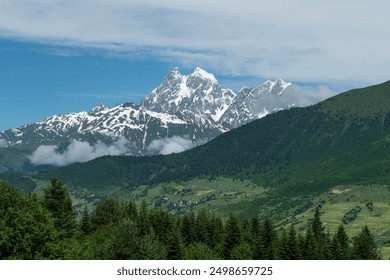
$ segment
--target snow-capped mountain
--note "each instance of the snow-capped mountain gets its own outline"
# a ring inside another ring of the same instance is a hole
[[[168,75],[162,84],[151,92],[142,102],[142,106],[150,110],[172,114],[179,112],[191,112],[191,114],[198,114],[211,118],[217,123],[221,116],[236,97],[235,93],[229,89],[222,89],[215,76],[198,67],[189,75],[182,75],[177,68],[173,69]]]
[[[23,145],[66,145],[70,140],[86,141],[90,143],[95,143],[98,141],[109,144],[121,138],[125,139],[130,143],[132,147],[127,153],[137,155],[149,154],[147,149],[153,140],[168,138],[176,136],[184,137],[192,140],[194,143],[206,141],[215,137],[221,133],[217,126],[198,119],[186,120],[175,115],[151,111],[132,103],[125,103],[111,108],[102,104],[88,112],[72,113],[60,115],[54,115],[34,124],[23,126],[17,129],[8,130],[0,134],[1,138],[7,140],[8,146]]]
[[[258,87],[250,88],[242,88],[237,94],[229,89],[223,89],[214,76],[201,68],[197,68],[189,75],[182,75],[177,67],[167,75],[162,84],[145,97],[140,106],[133,103],[125,103],[111,108],[103,104],[96,105],[90,112],[82,112],[51,116],[40,122],[5,131],[0,133],[1,146],[0,154],[5,150],[13,149],[21,153],[34,164],[44,163],[49,164],[58,164],[53,160],[34,161],[30,158],[40,151],[40,160],[51,156],[56,157],[64,155],[68,157],[66,163],[70,163],[69,158],[71,144],[84,143],[88,144],[87,148],[96,155],[115,154],[147,155],[182,151],[208,141],[222,133],[258,118],[262,117],[271,112],[293,106],[284,99],[284,91],[291,85],[281,80],[268,81]],[[121,149],[110,149],[110,145],[114,145],[121,139]],[[13,167],[1,168],[2,162],[0,157],[0,171],[6,169],[12,170]],[[104,152],[100,151],[102,147],[106,148]],[[122,148],[125,142],[126,149]]]
[[[267,81],[259,87],[249,88],[243,88],[239,91],[234,100],[224,112],[219,121],[222,126],[231,129],[245,124],[256,119],[261,118],[270,113],[294,106],[294,104],[289,104],[284,97],[284,92],[291,84],[279,79],[275,81]]]
[[[188,114],[192,117],[197,116],[207,122],[207,118],[211,122],[213,121],[224,131],[237,127],[264,116],[275,111],[291,107],[294,104],[288,104],[283,96],[283,92],[292,84],[279,79],[275,81],[267,81],[258,87],[250,88],[242,88],[237,94],[229,89],[223,89],[213,75],[200,68],[196,68],[190,75],[182,75],[176,67],[167,76],[162,84],[151,92],[142,102],[142,106],[151,110],[163,113],[174,114],[180,113],[183,117]]]

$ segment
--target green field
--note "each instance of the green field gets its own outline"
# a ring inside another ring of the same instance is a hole
[[[309,222],[309,219],[313,217],[315,207],[320,205],[322,214],[321,218],[326,228],[331,234],[334,233],[339,225],[343,224],[349,236],[353,237],[361,230],[363,226],[367,225],[375,237],[381,250],[382,255],[384,259],[390,258],[390,187],[381,185],[349,185],[347,186],[337,186],[333,188],[328,192],[315,198],[316,206],[311,208],[303,213],[292,218],[286,219],[290,223],[294,223],[300,230],[304,231]],[[343,223],[343,219],[348,212],[357,207],[361,209],[353,220]],[[372,203],[372,207],[366,207]]]

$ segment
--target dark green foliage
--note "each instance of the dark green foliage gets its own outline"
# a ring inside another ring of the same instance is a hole
[[[370,260],[379,259],[380,257],[374,237],[370,231],[367,226],[364,226],[362,230],[357,236],[352,239],[353,243],[353,245],[351,251],[351,256],[353,259],[357,259]]]
[[[143,199],[142,204],[137,217],[137,226],[140,231],[140,234],[143,235],[150,233],[151,226],[149,217],[149,213],[147,207],[146,201],[144,200]]]
[[[92,224],[94,228],[97,228],[105,225],[114,224],[118,224],[125,216],[126,215],[125,210],[120,203],[116,200],[109,198],[108,199],[101,201],[97,206],[95,210],[95,211],[91,217]]]
[[[196,243],[196,234],[197,230],[195,223],[195,213],[191,211],[183,216],[181,219],[181,234],[183,239],[183,243],[187,246],[192,243]]]
[[[325,230],[325,229],[321,220],[320,215],[320,209],[317,207],[315,210],[314,216],[311,227],[315,239],[318,241],[322,240],[324,238]]]
[[[167,243],[167,258],[171,260],[180,260],[184,259],[185,254],[181,236],[179,229],[175,221],[171,225],[169,232]]]
[[[301,248],[301,254],[303,259],[310,260],[314,260],[319,258],[318,253],[319,249],[319,245],[313,233],[313,232],[312,228],[309,227],[306,233],[305,244],[304,242],[303,251]]]
[[[286,259],[291,260],[297,260],[301,258],[300,253],[297,235],[296,231],[294,227],[295,226],[290,226],[287,233],[287,244],[286,248],[287,250],[286,255]]]
[[[35,189],[37,187],[35,182],[32,179],[21,173],[0,173],[0,181],[5,181],[9,183],[10,185],[17,186],[17,188],[27,193],[32,193]]]
[[[72,201],[68,192],[63,182],[60,181],[55,178],[51,178],[51,184],[44,189],[43,205],[51,214],[53,218],[55,227],[56,227],[60,234],[62,234],[66,237],[71,237],[74,233],[76,229],[76,221],[75,219],[76,215],[72,205]]]
[[[261,239],[263,243],[264,251],[264,258],[267,259],[276,259],[277,255],[277,248],[278,238],[274,225],[271,220],[270,221],[268,218],[264,220],[262,229],[261,230]]]
[[[380,258],[375,241],[368,228],[364,227],[356,237],[352,238],[353,246],[349,248],[349,238],[342,225],[333,236],[325,230],[320,218],[319,208],[315,211],[313,222],[308,228],[305,236],[297,233],[295,227],[291,225],[278,234],[272,221],[266,218],[263,223],[257,215],[248,220],[240,220],[236,214],[231,214],[224,222],[218,217],[203,210],[196,214],[191,212],[180,217],[176,217],[163,210],[149,210],[144,201],[139,209],[134,204],[129,216],[128,206],[111,199],[100,201],[91,216],[86,205],[79,226],[81,230],[71,235],[65,234],[66,228],[55,226],[56,219],[54,213],[57,199],[50,200],[57,192],[52,191],[50,197],[47,189],[42,203],[36,195],[28,196],[21,193],[0,181],[0,259],[136,259],[142,260],[161,259],[179,260],[184,259],[234,259],[238,260],[259,259],[285,259],[289,260],[300,259],[376,259]],[[51,187],[61,189],[62,184],[54,180]],[[44,199],[48,208],[43,207]]]
[[[135,201],[132,200],[128,203],[126,211],[129,218],[130,219],[134,221],[136,221],[138,217],[138,210]]]
[[[185,250],[185,259],[190,260],[215,260],[220,259],[219,255],[213,250],[205,244],[203,243],[193,243],[189,245],[188,245]]]
[[[345,229],[343,225],[339,225],[337,232],[334,236],[332,241],[331,246],[332,259],[340,260],[344,260],[349,259],[350,255],[349,240],[349,238],[345,231]]]
[[[82,217],[80,223],[80,229],[86,234],[92,231],[92,225],[90,216],[87,204],[85,204],[84,207]]]
[[[251,260],[253,255],[253,249],[251,245],[249,243],[245,242],[241,242],[240,244],[234,247],[230,254],[230,258],[228,259],[237,260]]]
[[[196,242],[209,243],[209,230],[208,232],[209,223],[208,216],[206,210],[202,209],[201,209],[196,216],[195,225],[196,230],[195,239]]]
[[[156,235],[152,233],[145,235],[140,235],[138,231],[135,223],[129,220],[125,220],[119,224],[117,234],[113,237],[112,248],[112,259],[131,260],[152,260],[165,259],[167,256],[163,245],[158,239]]]
[[[7,184],[0,181],[0,260],[9,259],[50,259],[58,257],[57,252],[57,232],[50,214],[35,197],[26,196]]]
[[[225,259],[230,259],[231,257],[231,253],[234,248],[240,244],[241,240],[241,231],[238,219],[236,215],[232,214],[228,217],[228,218],[226,222],[225,229],[225,236],[223,250],[223,255]]]

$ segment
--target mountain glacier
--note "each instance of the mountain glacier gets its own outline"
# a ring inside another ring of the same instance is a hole
[[[236,93],[229,89],[222,88],[214,75],[198,67],[190,75],[182,75],[178,68],[174,68],[165,78],[163,82],[142,100],[141,104],[127,103],[118,105],[111,108],[103,104],[96,105],[90,112],[71,113],[51,116],[42,121],[17,128],[0,132],[1,147],[0,153],[7,149],[23,154],[25,158],[30,159],[39,148],[50,147],[50,151],[56,150],[57,155],[65,154],[71,143],[87,143],[92,147],[109,147],[121,139],[122,154],[139,155],[148,155],[181,151],[206,142],[225,132],[276,111],[296,106],[291,98],[286,98],[287,89],[292,88],[291,84],[279,79],[275,81],[267,81],[258,87],[248,88],[244,87]],[[0,171],[18,169],[1,162],[4,157],[0,157]],[[118,154],[118,149],[112,154],[108,150],[106,154],[99,151],[98,155]],[[39,165],[39,161],[30,161],[26,165]],[[127,141],[126,145],[122,145],[123,140]],[[46,164],[51,161],[41,161]]]

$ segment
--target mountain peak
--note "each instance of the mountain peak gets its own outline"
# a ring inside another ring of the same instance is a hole
[[[198,77],[209,80],[215,83],[219,83],[218,82],[213,74],[210,73],[199,67],[196,67],[193,72],[193,73],[190,74],[190,77]]]
[[[103,103],[101,103],[93,107],[91,111],[92,113],[96,113],[104,110],[110,109],[110,107]]]

